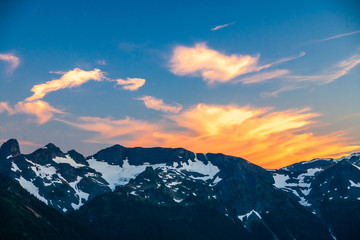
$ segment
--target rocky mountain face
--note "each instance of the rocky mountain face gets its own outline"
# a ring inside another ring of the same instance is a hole
[[[114,145],[86,158],[74,150],[64,153],[52,143],[30,154],[21,154],[17,140],[11,139],[0,147],[0,170],[40,200],[90,229],[94,230],[99,239],[147,239],[147,235],[159,239],[178,238],[185,239],[225,239],[355,239],[360,230],[360,153],[339,159],[315,159],[311,161],[299,163],[277,170],[266,170],[243,159],[221,154],[210,154],[194,153],[181,148],[128,148],[118,145]]]
[[[40,201],[6,175],[0,172],[0,239],[31,239],[46,240],[50,239],[59,240],[66,239],[70,240],[95,239],[83,227],[49,206]]]

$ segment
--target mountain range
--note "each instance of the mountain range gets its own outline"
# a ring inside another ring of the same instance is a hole
[[[61,149],[50,143],[30,154],[22,154],[17,140],[11,138],[0,147],[0,200],[1,216],[0,239],[213,239],[357,239],[360,234],[360,152],[337,159],[315,159],[298,163],[276,170],[268,170],[237,157],[211,153],[194,153],[182,148],[128,148],[118,145],[104,149],[91,156],[86,157],[74,150],[64,153]]]

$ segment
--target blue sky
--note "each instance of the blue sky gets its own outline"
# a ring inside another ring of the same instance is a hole
[[[75,148],[87,156],[102,148],[116,143],[127,146],[143,146],[184,147],[197,152],[221,152],[246,158],[265,167],[279,167],[294,162],[319,157],[332,157],[360,150],[360,80],[360,17],[356,10],[360,7],[356,1],[303,1],[299,2],[279,1],[275,2],[263,1],[132,1],[50,1],[3,1],[0,5],[0,82],[0,139],[16,138],[20,140],[23,152],[29,152],[51,141],[65,150]]]

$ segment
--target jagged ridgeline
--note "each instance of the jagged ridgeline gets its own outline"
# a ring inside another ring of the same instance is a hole
[[[311,161],[298,163],[278,170],[266,170],[241,158],[218,154],[206,153],[194,153],[182,148],[128,148],[118,145],[114,145],[86,158],[74,150],[65,153],[53,144],[49,144],[30,154],[21,154],[18,142],[11,138],[0,147],[0,169],[2,176],[9,183],[2,186],[2,207],[12,205],[14,209],[24,209],[23,213],[27,214],[35,219],[47,220],[46,212],[52,212],[51,218],[67,222],[73,221],[77,224],[63,225],[67,232],[72,233],[79,239],[90,239],[81,231],[84,227],[92,238],[99,239],[335,239],[357,239],[360,233],[360,154],[355,154],[339,159],[315,159]],[[7,219],[20,223],[16,225],[2,225],[0,239],[4,236],[17,236],[14,232],[22,232],[31,239],[40,239],[28,232],[20,215],[3,211],[2,222]],[[7,190],[9,185],[19,189],[40,206],[41,210],[20,201],[13,192]],[[49,228],[49,232],[57,235],[59,239],[77,239],[69,235],[60,234],[63,228]]]

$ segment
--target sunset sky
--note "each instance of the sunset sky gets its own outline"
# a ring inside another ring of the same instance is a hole
[[[244,158],[265,168],[275,168],[318,157],[337,157],[360,150],[360,4],[355,1],[194,1],[16,1],[4,0],[0,5],[0,142],[14,137],[20,141],[22,152],[28,153],[50,142],[67,151],[73,148],[87,156],[114,144],[130,147],[183,147],[195,152],[219,152]]]

